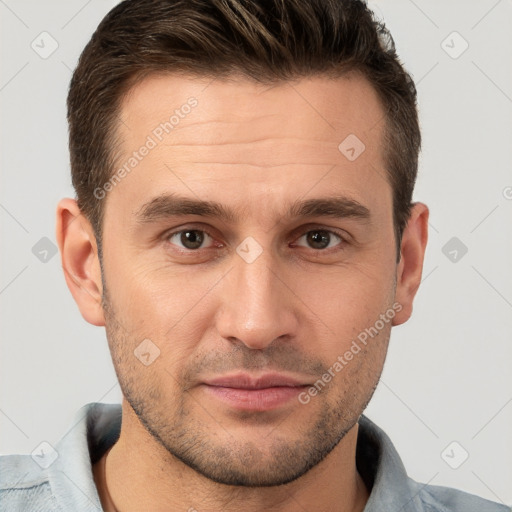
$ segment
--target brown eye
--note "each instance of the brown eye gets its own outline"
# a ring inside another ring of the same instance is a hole
[[[328,230],[313,230],[308,232],[301,236],[299,240],[305,237],[307,246],[313,249],[320,250],[331,248],[337,244],[332,245],[331,242],[338,240],[338,244],[343,241],[341,237],[333,232]],[[298,245],[305,246],[299,243]]]
[[[168,240],[172,243],[176,244],[181,247],[188,250],[195,250],[200,249],[202,245],[206,238],[211,238],[208,234],[200,230],[189,229],[176,232],[169,235]]]

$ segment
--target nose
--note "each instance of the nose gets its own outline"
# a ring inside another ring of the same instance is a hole
[[[225,339],[232,341],[240,341],[252,349],[264,349],[278,338],[288,339],[296,336],[298,323],[296,307],[298,302],[291,288],[290,275],[279,265],[275,262],[270,250],[266,249],[255,261],[248,263],[235,254],[234,260],[235,268],[226,276],[221,294],[222,302],[216,317],[218,333]]]

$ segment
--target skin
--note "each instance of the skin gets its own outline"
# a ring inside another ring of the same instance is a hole
[[[162,121],[193,96],[199,104],[105,196],[102,274],[93,230],[72,199],[62,199],[57,210],[57,235],[66,281],[86,322],[105,327],[114,365],[123,393],[123,420],[120,438],[106,457],[105,481],[113,503],[108,502],[103,484],[98,488],[106,510],[117,510],[286,511],[297,510],[362,511],[370,494],[355,466],[358,421],[375,390],[385,361],[391,328],[408,320],[420,281],[427,236],[428,208],[416,202],[401,242],[401,259],[397,262],[392,213],[392,192],[384,169],[382,144],[384,112],[374,90],[363,77],[354,74],[333,80],[319,77],[267,87],[239,78],[223,81],[171,75],[147,78],[130,91],[122,106],[120,167]],[[294,399],[271,411],[240,411],[211,396],[202,384],[206,379],[242,370],[256,376],[273,370],[312,385],[346,352],[359,333],[370,327],[395,304],[396,315],[305,405]],[[137,221],[144,205],[159,195],[173,193],[192,199],[215,201],[239,215],[236,219],[222,220],[216,216],[185,215]],[[293,201],[344,196],[365,206],[368,217],[287,217]],[[337,147],[351,133],[365,143],[365,151],[350,162]],[[161,352],[147,367],[133,353],[143,339],[150,339]],[[235,250],[250,235],[263,251],[249,264]],[[207,231],[200,249],[191,249],[176,231],[190,229]],[[329,245],[323,249],[314,244],[318,237]]]

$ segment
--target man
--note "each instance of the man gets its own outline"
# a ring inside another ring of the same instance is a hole
[[[89,403],[57,447],[58,458],[37,466],[28,455],[2,458],[1,510],[210,511],[500,511],[508,508],[453,489],[419,484],[409,478],[388,436],[362,414],[379,382],[392,327],[407,322],[420,281],[427,238],[428,208],[412,201],[420,142],[414,84],[397,59],[390,36],[361,1],[298,0],[274,1],[127,0],[118,5],[103,20],[84,51],[72,79],[68,100],[72,176],[78,200],[62,199],[57,211],[57,235],[66,282],[86,321],[105,329],[124,399],[121,407]]]

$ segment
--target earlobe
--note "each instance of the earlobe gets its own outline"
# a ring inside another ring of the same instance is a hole
[[[397,314],[393,320],[393,325],[399,325],[406,322],[410,318],[412,311],[413,301],[421,281],[424,257],[428,238],[428,221],[429,211],[427,206],[422,203],[415,203],[412,208],[409,220],[404,230],[401,243],[401,257],[397,268],[395,301],[402,305],[401,311]]]
[[[101,307],[102,291],[101,270],[98,256],[96,239],[93,228],[90,223],[81,212],[75,200],[68,198],[60,200],[57,208],[56,231],[56,236],[61,256],[61,263],[67,285],[85,320],[93,325],[100,326],[105,325],[102,306]]]

